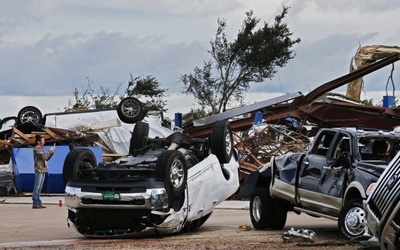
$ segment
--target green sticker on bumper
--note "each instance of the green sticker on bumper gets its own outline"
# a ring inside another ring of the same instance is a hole
[[[116,200],[120,200],[121,198],[119,193],[111,192],[103,192],[102,194],[103,200],[107,200],[111,201]]]

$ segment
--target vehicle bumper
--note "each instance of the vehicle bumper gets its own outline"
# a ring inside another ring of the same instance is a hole
[[[154,180],[145,180],[147,181],[129,182],[103,182],[99,181],[93,182],[71,181],[66,185],[65,192],[65,205],[70,208],[74,208],[121,209],[138,209],[159,210],[168,208],[168,196],[165,188],[162,182]]]
[[[366,215],[367,224],[371,234],[379,239],[381,249],[399,249],[400,247],[399,236],[400,238],[400,202],[398,202],[400,199],[400,194],[398,194],[393,200],[388,207],[385,213],[380,216],[375,213],[373,207],[373,203],[369,200],[364,204]]]
[[[392,211],[387,219],[385,224],[382,229],[380,240],[381,249],[399,249],[400,247],[399,236],[400,238],[400,225],[399,221],[400,211],[400,203],[398,203],[394,209]]]

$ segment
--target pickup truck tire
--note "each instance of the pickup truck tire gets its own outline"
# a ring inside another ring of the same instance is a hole
[[[259,230],[268,228],[274,230],[281,230],[284,226],[286,222],[287,216],[287,209],[284,202],[279,200],[274,199],[269,193],[269,189],[265,188],[256,188],[254,192],[252,193],[250,203],[250,215],[252,223],[255,229],[259,229]]]
[[[91,179],[93,176],[90,174],[85,174],[80,170],[85,170],[92,169],[96,167],[96,158],[94,154],[90,149],[86,148],[73,148],[68,154],[64,162],[63,169],[63,175],[64,187],[68,182],[70,180],[84,180]]]
[[[212,129],[211,142],[211,152],[217,156],[218,160],[222,163],[228,163],[231,159],[233,152],[233,140],[231,128],[230,123],[226,120],[221,120],[215,122]]]
[[[345,237],[351,239],[363,235],[366,229],[366,224],[365,213],[363,205],[362,199],[352,199],[345,203],[343,207],[340,212],[338,220],[338,224],[341,234]]]
[[[127,97],[123,99],[122,99],[120,103],[118,104],[117,109],[117,113],[120,120],[124,122],[129,124],[137,122],[143,119],[145,115],[145,111],[144,110],[143,105],[137,98],[131,97]]]
[[[172,195],[172,197],[180,197],[184,190],[186,186],[187,178],[187,167],[185,159],[182,153],[178,151],[172,150],[167,150],[162,152],[157,160],[155,172],[157,177],[166,181],[165,182],[167,192],[172,189],[172,193],[168,195]]]
[[[250,203],[250,215],[252,223],[255,229],[259,229],[259,230],[268,228],[272,228],[273,222],[273,217],[274,209],[273,198],[269,194],[269,190],[266,188],[256,188],[251,196]]]
[[[137,156],[139,152],[139,150],[144,148],[146,145],[149,132],[149,124],[144,122],[139,121],[135,124],[130,142],[130,144],[129,153],[133,156]]]
[[[285,226],[287,218],[287,207],[285,202],[280,200],[274,199],[274,208],[275,210],[272,228],[274,230],[280,230]]]

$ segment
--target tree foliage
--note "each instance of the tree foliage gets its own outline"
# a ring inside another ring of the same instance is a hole
[[[237,101],[242,102],[246,92],[250,87],[250,83],[254,82],[256,83],[264,81],[267,78],[271,79],[277,72],[276,67],[282,67],[286,65],[289,60],[293,58],[295,54],[292,49],[293,45],[300,42],[299,38],[295,39],[291,39],[292,33],[283,21],[288,11],[288,7],[283,7],[282,13],[276,16],[274,24],[270,25],[265,22],[261,28],[256,28],[261,20],[254,15],[252,10],[246,12],[246,16],[236,38],[233,42],[228,42],[226,35],[227,23],[225,19],[218,19],[218,27],[214,39],[210,43],[212,49],[208,51],[211,55],[211,59],[203,64],[202,68],[196,67],[193,73],[183,75],[179,78],[184,84],[184,93],[190,94],[194,95],[200,106],[204,109],[210,109],[211,115],[225,111],[233,101]]]
[[[141,77],[134,77],[130,74],[130,80],[126,89],[125,93],[129,96],[134,96],[138,98],[142,101],[144,100],[144,104],[147,110],[157,111],[161,111],[163,112],[167,111],[166,107],[165,94],[166,89],[161,89],[158,81],[155,77],[151,76]]]
[[[100,90],[97,94],[92,88],[93,83],[87,76],[87,83],[86,87],[80,90],[75,86],[72,95],[73,93],[73,98],[68,100],[68,106],[63,109],[67,110],[100,109],[116,107],[121,99],[127,96],[134,96],[143,101],[147,110],[167,112],[166,105],[164,98],[165,89],[161,89],[158,82],[155,77],[150,76],[133,78],[131,74],[126,90],[125,88],[125,93],[118,97],[118,93],[122,85],[120,83],[113,94],[108,88],[100,87]]]

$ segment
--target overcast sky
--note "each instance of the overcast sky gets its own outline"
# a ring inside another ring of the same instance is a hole
[[[111,1],[79,0],[0,0],[0,95],[2,102],[0,109],[0,118],[16,114],[23,106],[32,105],[41,109],[43,113],[63,111],[72,95],[73,87],[86,87],[88,76],[92,83],[92,87],[97,90],[101,87],[114,91],[119,83],[126,87],[131,73],[134,77],[151,75],[157,78],[162,88],[167,89],[169,116],[176,112],[187,112],[194,107],[192,100],[181,93],[183,84],[178,80],[181,75],[191,73],[196,66],[202,67],[204,62],[209,60],[210,40],[214,37],[218,18],[226,18],[228,38],[232,41],[240,28],[246,11],[252,10],[264,22],[273,23],[276,15],[281,13],[283,4],[290,8],[285,20],[293,33],[293,38],[300,38],[302,42],[294,47],[296,55],[272,80],[253,85],[248,96],[249,103],[284,94],[300,91],[305,94],[322,84],[348,73],[350,60],[360,45],[379,45],[400,46],[400,26],[396,20],[400,12],[400,1],[396,0],[337,0],[333,1],[323,0],[270,1],[260,0],[210,0],[197,1],[175,0],[115,0]],[[386,90],[386,84],[391,68],[387,67],[365,79],[365,91],[361,98],[373,98],[375,103],[380,102]],[[400,82],[400,71],[395,69],[394,79],[396,85]],[[394,90],[389,86],[389,95]]]

